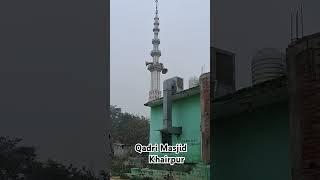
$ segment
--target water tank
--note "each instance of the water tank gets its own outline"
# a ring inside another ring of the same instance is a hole
[[[191,88],[199,86],[199,78],[195,76],[194,76],[190,78],[189,79],[189,88]]]
[[[286,74],[286,67],[285,54],[278,49],[272,48],[263,48],[265,49],[258,50],[254,56],[252,60],[251,71],[252,69],[252,83],[253,85],[259,83],[269,80],[273,79]]]

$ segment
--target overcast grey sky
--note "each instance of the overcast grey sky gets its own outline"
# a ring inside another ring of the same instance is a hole
[[[261,48],[267,48],[272,47],[281,49],[284,51],[290,41],[290,13],[296,11],[303,1],[304,21],[304,34],[307,35],[320,32],[320,25],[319,21],[320,13],[319,9],[320,5],[320,0],[310,0],[306,1],[300,0],[220,0],[214,0],[212,8],[213,14],[214,46],[232,51],[236,53],[236,88],[241,88],[246,87],[251,85],[251,61],[252,57],[257,50]]]
[[[149,108],[142,105],[147,102],[150,83],[150,73],[146,68],[145,61],[151,61],[150,51],[152,50],[153,26],[155,8],[155,4],[154,0],[111,0],[110,25],[110,43],[111,49],[110,54],[111,58],[110,69],[110,82],[111,104],[120,106],[124,111],[142,115],[149,116]],[[159,36],[161,41],[160,48],[162,52],[160,60],[169,70],[166,75],[161,75],[161,81],[174,76],[179,76],[184,78],[184,87],[188,88],[188,79],[192,76],[199,76],[201,73],[201,67],[205,65],[205,71],[209,71],[210,57],[209,49],[210,43],[210,0],[159,0],[160,35]]]

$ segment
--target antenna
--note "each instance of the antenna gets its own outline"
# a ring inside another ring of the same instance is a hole
[[[293,13],[295,12],[291,12],[291,20],[290,24],[291,42],[295,40],[298,40],[299,38],[299,30],[301,30],[301,39],[304,35],[304,25],[303,8],[303,4],[302,1],[299,8],[295,8],[296,12],[295,16],[296,20],[295,25],[295,38],[293,38],[294,34],[293,36],[294,31],[293,26],[294,22],[293,21],[294,15]],[[302,27],[300,28],[299,29],[299,24]],[[301,22],[298,21],[300,20]]]
[[[301,13],[301,30],[302,32],[301,33],[303,38],[304,34],[304,30],[303,17],[303,6],[302,2],[300,7]]]
[[[156,6],[156,14],[158,14],[158,0],[155,0]]]
[[[298,20],[299,22],[298,15],[299,17],[299,12],[297,9],[296,14],[296,39],[300,38],[299,37],[299,33],[298,35],[299,31],[299,24]]]
[[[290,27],[291,25],[290,30],[291,36],[290,34],[291,38],[291,43],[293,40],[293,13],[291,12],[290,14],[291,18]]]

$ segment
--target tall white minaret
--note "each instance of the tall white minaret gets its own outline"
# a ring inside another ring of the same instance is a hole
[[[159,26],[158,7],[158,0],[155,0],[156,4],[156,8],[154,22],[154,26],[153,30],[154,34],[154,38],[152,39],[153,49],[151,52],[151,57],[152,55],[153,61],[151,62],[146,62],[147,69],[151,72],[151,84],[149,94],[149,101],[155,100],[161,97],[160,84],[160,71],[164,74],[166,74],[168,70],[164,67],[162,63],[159,63],[159,57],[161,56],[161,52],[159,49],[160,39],[158,38],[159,30],[160,32]]]

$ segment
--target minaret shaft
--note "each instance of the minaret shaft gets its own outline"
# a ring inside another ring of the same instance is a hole
[[[162,63],[159,63],[159,59],[161,55],[161,51],[159,49],[160,40],[158,37],[158,35],[160,31],[159,26],[158,7],[158,0],[155,0],[156,4],[156,9],[154,21],[154,26],[153,30],[154,34],[154,37],[152,41],[153,46],[153,50],[151,52],[151,56],[153,57],[153,61],[151,62],[146,62],[146,64],[151,74],[151,79],[149,95],[149,101],[155,100],[161,97],[160,84],[160,75],[161,71],[164,75],[167,71],[166,67],[165,69]]]

